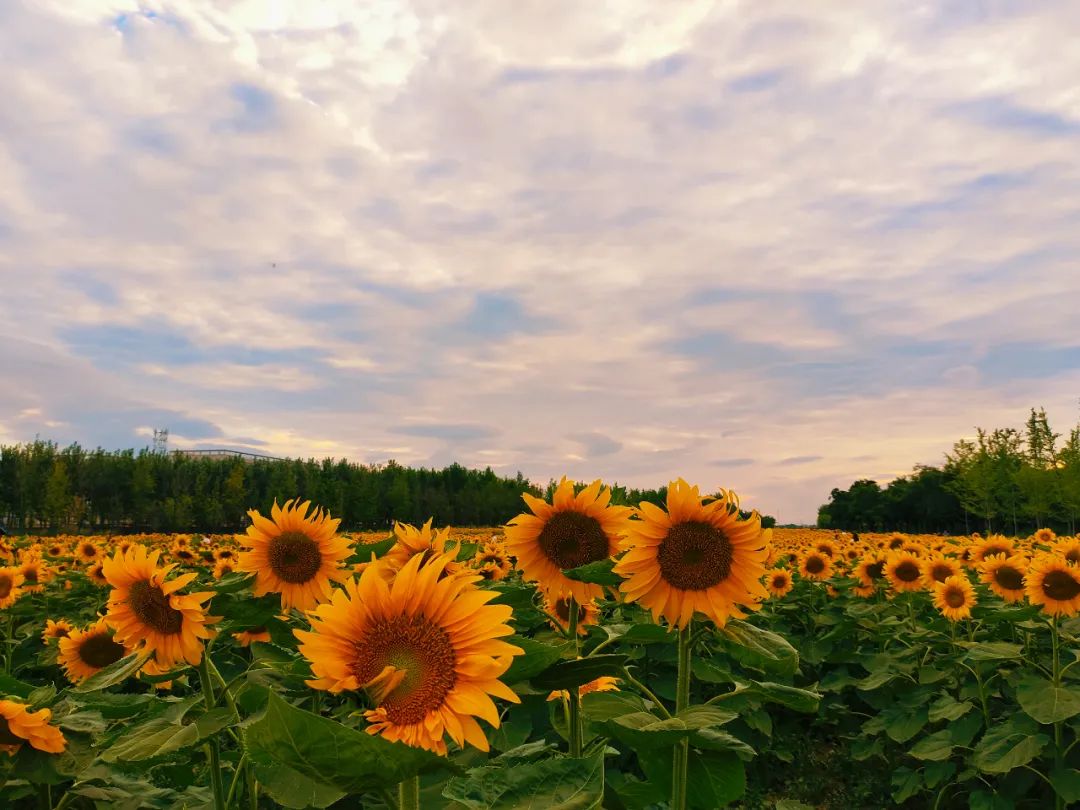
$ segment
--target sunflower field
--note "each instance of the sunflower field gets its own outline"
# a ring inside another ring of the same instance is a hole
[[[666,505],[616,506],[600,481],[580,487],[564,479],[547,501],[525,493],[523,512],[503,528],[455,529],[396,524],[392,533],[345,534],[331,515],[309,502],[288,501],[265,515],[252,509],[247,533],[236,536],[160,535],[3,538],[0,553],[0,627],[4,632],[0,685],[0,806],[15,808],[522,808],[776,808],[1064,808],[1080,799],[1080,539],[1042,530],[1028,538],[846,533],[807,529],[767,529],[726,490],[707,497],[681,479],[668,486]]]

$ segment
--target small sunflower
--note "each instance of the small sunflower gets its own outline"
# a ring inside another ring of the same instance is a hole
[[[219,548],[213,552],[214,559],[218,561],[236,561],[238,555],[235,549],[225,547],[227,548]]]
[[[828,539],[824,539],[817,542],[814,547],[814,551],[830,558],[835,558],[838,553],[837,545],[832,541]]]
[[[384,574],[391,575],[399,570],[414,556],[420,556],[422,560],[421,565],[435,557],[448,553],[447,545],[450,541],[450,528],[435,530],[431,527],[434,520],[430,519],[418,529],[410,524],[395,522],[393,532],[396,539],[394,545],[379,561]],[[446,574],[453,575],[461,572],[463,567],[454,557],[454,550],[451,543],[449,564],[446,569]]]
[[[852,588],[851,591],[855,597],[867,599],[873,596],[876,592],[876,588],[873,584],[867,585],[860,583],[860,584]]]
[[[1001,597],[1008,603],[1015,603],[1023,600],[1026,593],[1024,579],[1027,567],[1026,558],[1022,555],[1017,554],[1012,556],[998,555],[993,555],[985,559],[980,566],[980,577],[983,582],[989,585],[990,589]]]
[[[58,662],[63,667],[68,678],[73,683],[79,683],[105,667],[119,660],[132,651],[115,641],[104,619],[101,619],[84,629],[71,631],[69,635],[59,640],[59,651]]]
[[[583,565],[608,559],[617,551],[620,535],[627,529],[632,511],[629,507],[609,506],[611,492],[598,479],[575,495],[573,483],[564,477],[554,492],[551,504],[525,493],[521,495],[533,514],[523,513],[512,519],[506,528],[507,550],[514,556],[525,580],[538,583],[548,593],[572,595],[581,605],[604,594],[601,586],[569,579],[563,572]]]
[[[1044,612],[1052,616],[1075,616],[1080,608],[1080,568],[1059,557],[1046,554],[1035,557],[1030,563],[1026,577],[1026,590],[1029,601],[1035,605],[1041,605]]]
[[[902,534],[897,533],[890,536],[886,542],[887,549],[891,551],[900,550],[907,541],[907,538]]]
[[[45,584],[51,579],[52,573],[49,567],[38,558],[29,558],[18,567],[24,578],[22,589],[26,592],[30,593],[43,592]]]
[[[1056,534],[1051,528],[1040,528],[1032,535],[1032,540],[1036,543],[1049,546],[1053,544],[1057,538]]]
[[[1076,564],[1080,564],[1080,536],[1069,537],[1061,538],[1055,542],[1052,549],[1054,553],[1064,558],[1069,563]]]
[[[487,562],[475,568],[476,573],[485,581],[498,581],[506,578],[507,572],[505,569],[492,562]]]
[[[922,578],[923,587],[927,590],[932,590],[934,583],[943,581],[950,576],[959,576],[962,572],[963,568],[959,562],[940,553],[935,553],[921,560]]]
[[[181,564],[186,565],[191,565],[197,562],[198,556],[195,552],[186,545],[174,545],[171,551],[172,556]]]
[[[884,576],[885,563],[886,561],[884,556],[876,552],[868,552],[861,559],[855,570],[855,574],[858,578],[863,586],[872,587],[881,581]]]
[[[779,598],[784,596],[792,590],[794,586],[793,580],[791,574],[787,571],[783,569],[774,569],[771,571],[767,572],[765,582],[767,589],[772,596]]]
[[[1006,556],[1010,556],[1015,553],[1015,545],[1014,541],[1001,535],[992,535],[985,539],[975,544],[970,549],[971,553],[970,559],[976,566],[984,561],[987,557],[1002,554]]]
[[[93,564],[87,569],[86,574],[91,581],[100,586],[108,586],[108,581],[105,576],[104,571],[104,561],[98,561]]]
[[[618,685],[619,681],[615,677],[609,676],[600,676],[600,677],[580,686],[578,690],[579,697],[594,692],[620,691]],[[552,701],[562,699],[569,699],[569,692],[566,690],[557,690],[551,692],[548,697],[548,701]]]
[[[78,560],[85,564],[90,564],[96,561],[102,556],[101,551],[95,543],[89,540],[83,540],[78,542],[75,548],[75,555]]]
[[[258,626],[242,631],[233,634],[233,637],[241,647],[248,647],[254,642],[270,642],[272,637],[265,626]]]
[[[0,567],[0,609],[7,608],[14,604],[22,594],[21,585],[23,581],[23,575],[19,568],[12,566]]]
[[[955,622],[965,618],[970,618],[972,608],[977,602],[975,592],[971,583],[965,575],[950,576],[943,582],[935,582],[933,600],[935,606],[945,618]]]
[[[228,574],[235,573],[237,562],[231,559],[220,559],[215,565],[213,571],[213,577],[216,579],[220,579]]]
[[[46,553],[49,557],[56,558],[67,556],[68,551],[66,546],[63,543],[55,542],[46,547]]]
[[[19,751],[23,744],[28,742],[32,748],[48,753],[62,753],[66,747],[66,740],[59,729],[49,724],[52,714],[49,709],[41,709],[35,712],[29,711],[27,706],[12,700],[0,699],[0,750],[4,750],[10,756]]]
[[[544,602],[545,611],[558,620],[557,629],[567,632],[569,628],[571,598],[567,596],[555,598],[547,596]],[[594,599],[590,601],[579,605],[577,625],[577,634],[582,635],[588,635],[587,627],[598,624],[600,613]]]
[[[640,519],[627,526],[626,553],[615,566],[615,572],[627,579],[619,587],[629,600],[637,601],[652,612],[657,623],[662,615],[673,625],[685,627],[699,610],[719,625],[723,627],[729,616],[744,617],[739,605],[754,611],[769,594],[760,581],[765,574],[766,549],[771,540],[771,530],[762,530],[759,516],[755,511],[747,520],[740,519],[737,495],[722,491],[718,499],[703,502],[697,488],[680,479],[669,484],[667,495],[667,512],[649,503],[642,503],[639,512]]]
[[[125,555],[119,553],[105,562],[104,573],[113,589],[109,596],[107,622],[116,632],[117,641],[134,646],[142,645],[155,653],[154,658],[159,665],[170,669],[180,660],[196,666],[202,660],[203,640],[213,638],[214,632],[206,626],[217,620],[204,615],[203,604],[213,596],[212,592],[182,594],[178,591],[196,579],[196,573],[185,574],[166,582],[166,577],[175,565],[158,566],[159,551],[147,554],[146,547],[138,546]]]
[[[828,580],[832,575],[833,566],[831,557],[819,551],[815,550],[801,556],[798,568],[800,576],[805,579],[816,581]]]
[[[376,708],[366,712],[367,732],[446,755],[446,734],[460,746],[467,742],[484,752],[490,747],[476,716],[498,728],[500,715],[490,696],[518,703],[517,695],[498,680],[521,650],[500,639],[512,634],[510,606],[488,604],[497,594],[475,588],[476,576],[444,576],[451,555],[441,555],[424,563],[420,555],[413,556],[388,584],[376,566],[366,569],[359,580],[351,580],[311,613],[312,631],[293,631],[301,643],[299,648],[317,676],[308,685],[331,692],[367,690]]]
[[[52,639],[61,639],[69,636],[74,629],[73,625],[65,619],[60,619],[56,621],[51,619],[47,619],[45,628],[41,636],[42,642],[47,644]]]
[[[269,520],[253,509],[248,513],[252,521],[246,535],[238,539],[250,550],[240,552],[238,570],[256,574],[254,592],[258,597],[272,592],[280,593],[283,609],[297,608],[304,611],[330,599],[333,592],[332,583],[344,581],[349,576],[340,563],[351,554],[348,539],[336,535],[340,519],[333,519],[319,508],[309,515],[310,503],[289,500],[280,508],[275,501]]]
[[[884,570],[884,574],[893,588],[898,592],[913,591],[920,591],[923,587],[923,573],[919,557],[907,551],[891,552],[886,559]]]

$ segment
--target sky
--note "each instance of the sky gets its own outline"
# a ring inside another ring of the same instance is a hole
[[[0,444],[43,438],[113,448],[146,446],[153,428],[169,428],[171,448],[226,447],[268,454],[442,466],[454,461],[542,481],[560,476],[654,487],[680,475],[710,491],[722,486],[784,522],[810,522],[831,489],[865,476],[884,482],[942,454],[977,426],[1020,426],[1031,406],[1044,406],[1059,431],[1076,423],[1080,390],[1080,3],[1031,0],[744,2],[393,0],[123,2],[118,0],[3,0],[0,12]]]

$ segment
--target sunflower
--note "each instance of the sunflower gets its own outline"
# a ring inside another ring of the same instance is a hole
[[[642,519],[629,525],[625,546],[628,550],[615,566],[615,572],[627,578],[619,587],[629,600],[638,601],[652,612],[657,623],[662,615],[672,624],[685,628],[697,610],[704,613],[721,627],[730,616],[743,617],[738,605],[756,610],[769,594],[760,581],[765,574],[766,547],[771,540],[771,531],[761,529],[760,516],[755,512],[747,519],[740,519],[737,495],[722,490],[718,499],[703,502],[696,487],[679,478],[667,487],[667,512],[649,503],[642,503],[638,514]]]
[[[1002,554],[1006,556],[1012,555],[1015,550],[1015,544],[1013,540],[1000,535],[992,535],[985,540],[975,544],[971,548],[970,560],[976,565],[983,562],[989,556]]]
[[[11,607],[22,594],[21,585],[23,581],[23,575],[18,567],[11,566],[0,567],[0,609]]]
[[[890,536],[887,541],[887,546],[888,550],[893,551],[901,549],[907,541],[905,535],[897,533]]]
[[[794,585],[791,574],[785,570],[781,569],[775,569],[767,573],[765,583],[767,589],[773,597],[783,597],[793,589]]]
[[[580,686],[578,690],[579,697],[594,692],[619,691],[617,678],[610,676],[601,676]],[[550,693],[547,700],[552,701],[560,699],[569,699],[569,692],[566,690],[557,690]]]
[[[333,591],[331,583],[345,580],[349,573],[341,568],[341,562],[351,554],[347,539],[336,534],[340,522],[318,508],[309,516],[310,502],[290,501],[280,508],[275,501],[269,520],[253,509],[248,513],[252,521],[246,535],[238,539],[250,550],[240,552],[238,570],[256,574],[254,592],[257,597],[273,592],[280,592],[283,609],[297,608],[307,610],[329,599]]]
[[[419,530],[413,525],[395,522],[393,532],[396,539],[392,547],[379,561],[383,574],[391,576],[400,569],[414,556],[420,556],[422,560],[421,564],[433,558],[448,553],[447,544],[450,540],[450,529],[432,530],[433,519],[429,519]],[[456,553],[451,546],[450,560],[445,573],[452,575],[462,572],[463,566],[454,559]]]
[[[1060,538],[1053,544],[1053,552],[1062,557],[1069,563],[1080,564],[1080,536]]]
[[[861,559],[855,570],[855,574],[858,578],[863,586],[868,587],[872,587],[884,577],[885,561],[884,556],[876,552],[868,552]]]
[[[609,506],[611,492],[598,479],[575,495],[573,483],[563,477],[554,492],[551,504],[525,493],[521,495],[533,514],[523,513],[512,519],[506,528],[507,550],[514,556],[525,580],[539,583],[545,591],[559,595],[570,594],[581,604],[603,595],[602,586],[570,580],[563,572],[583,565],[608,559],[616,552],[620,535],[629,528],[630,507]]]
[[[923,586],[922,579],[923,573],[919,557],[907,551],[891,552],[887,557],[883,571],[891,586],[898,592],[921,590]]]
[[[78,560],[86,565],[95,562],[102,556],[100,550],[96,544],[90,540],[86,539],[79,542],[75,548],[75,555]]]
[[[46,548],[46,553],[49,557],[56,558],[66,556],[67,552],[66,546],[62,543],[58,542],[54,542]]]
[[[23,576],[24,580],[22,588],[25,592],[34,593],[44,591],[44,586],[52,577],[49,567],[38,558],[32,557],[22,562],[19,569]]]
[[[58,662],[63,667],[68,678],[73,683],[79,683],[105,667],[119,660],[131,651],[122,644],[115,641],[104,619],[101,619],[84,629],[71,631],[69,635],[59,640],[59,651]]]
[[[145,649],[154,650],[156,663],[170,669],[180,660],[196,666],[202,659],[202,640],[212,638],[215,633],[205,625],[218,620],[204,615],[203,604],[213,596],[212,592],[182,594],[177,592],[197,578],[195,573],[184,574],[170,581],[164,579],[176,565],[158,566],[159,550],[148,554],[145,547],[139,546],[124,555],[119,553],[105,562],[104,573],[113,589],[109,595],[107,621],[116,632],[117,641],[134,646],[145,645]]]
[[[1080,608],[1080,568],[1059,557],[1043,554],[1036,557],[1030,562],[1025,581],[1028,599],[1032,604],[1041,605],[1044,612],[1052,616],[1075,616]]]
[[[936,608],[941,612],[943,616],[951,621],[958,621],[971,616],[971,609],[977,602],[974,589],[967,577],[963,575],[947,577],[944,582],[935,583],[933,601]]]
[[[479,570],[482,575],[485,570],[493,571],[493,576],[485,576],[485,579],[492,579],[499,580],[505,578],[510,572],[512,568],[509,557],[503,544],[490,542],[483,545],[477,552],[472,562],[473,566]]]
[[[193,565],[198,559],[198,554],[187,546],[175,544],[171,550],[171,554],[180,564],[187,565]]]
[[[869,598],[876,593],[876,588],[873,584],[867,585],[861,583],[850,590],[856,597],[863,598]]]
[[[798,568],[800,576],[805,579],[817,581],[825,580],[832,576],[832,558],[819,551],[811,551],[801,557]]]
[[[948,558],[941,554],[936,554],[921,560],[923,587],[928,590],[932,589],[934,583],[942,582],[950,576],[959,576],[962,572],[962,567],[958,561]]]
[[[218,561],[235,561],[237,558],[237,553],[235,549],[229,548],[220,548],[213,552],[214,559]]]
[[[61,639],[69,636],[75,628],[67,620],[63,619],[55,621],[51,619],[47,619],[45,628],[41,636],[42,642],[47,644],[50,639]]]
[[[24,704],[5,699],[0,699],[0,750],[4,750],[10,756],[18,752],[24,743],[29,742],[32,748],[49,753],[62,753],[66,747],[66,740],[59,729],[48,724],[52,714],[49,709],[42,709],[32,713]]]
[[[1032,536],[1032,541],[1036,543],[1049,546],[1053,544],[1057,537],[1054,531],[1049,528],[1039,528]]]
[[[414,555],[388,584],[377,567],[371,567],[311,613],[312,631],[294,631],[316,678],[307,683],[314,688],[333,692],[367,690],[377,708],[366,712],[367,732],[446,755],[446,734],[460,746],[467,742],[481,750],[488,751],[488,742],[475,717],[480,717],[497,729],[500,717],[490,695],[518,703],[517,695],[498,679],[522,651],[499,638],[512,634],[510,606],[486,604],[497,594],[476,589],[474,575],[444,576],[451,555],[438,555],[425,563],[420,555]]]
[[[233,573],[236,569],[237,562],[235,560],[227,559],[220,559],[215,565],[213,571],[213,577],[216,579],[220,579],[225,575]]]
[[[104,571],[104,561],[98,561],[90,566],[86,572],[89,579],[96,584],[100,586],[108,586],[108,581],[105,576]]]
[[[494,563],[488,562],[475,569],[477,574],[486,581],[498,581],[506,578],[506,571],[502,568]]]
[[[1015,603],[1023,600],[1026,592],[1024,578],[1027,567],[1027,562],[1024,556],[1019,554],[1006,557],[1004,554],[987,557],[980,566],[980,579],[1008,603]]]
[[[242,631],[233,634],[233,637],[241,647],[249,647],[252,642],[270,642],[272,637],[265,626],[258,626]]]
[[[824,539],[816,543],[814,547],[814,551],[831,558],[836,557],[838,550],[836,545],[832,540]]]
[[[544,602],[545,611],[552,617],[558,620],[557,624],[550,622],[557,629],[567,632],[569,627],[571,597],[563,596],[555,598],[546,595]],[[582,635],[587,635],[587,627],[598,624],[600,613],[594,599],[583,604],[579,604],[577,624],[577,634]]]

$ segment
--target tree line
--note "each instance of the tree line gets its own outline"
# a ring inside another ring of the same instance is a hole
[[[266,515],[273,502],[300,496],[328,509],[345,530],[389,530],[394,520],[419,524],[432,517],[437,525],[466,526],[499,526],[524,510],[521,493],[550,497],[556,482],[540,487],[518,473],[515,477],[500,476],[490,469],[474,470],[455,463],[442,469],[408,468],[392,460],[382,464],[362,464],[340,459],[246,459],[233,456],[213,457],[149,450],[87,450],[76,443],[62,448],[48,440],[0,447],[0,521],[11,531],[50,531],[115,533],[144,531],[224,533],[238,531],[247,525],[247,509],[255,507]],[[663,503],[667,488],[638,489],[612,485],[613,504]]]
[[[829,502],[819,507],[818,526],[853,531],[899,531],[937,533],[1002,532],[1019,536],[1047,526],[1059,533],[1075,534],[1080,526],[1080,425],[1065,435],[1053,432],[1044,409],[1032,409],[1023,428],[977,429],[974,439],[958,439],[940,467],[917,466],[912,474],[895,479],[883,488],[875,480],[857,480],[847,489],[832,489]]]

